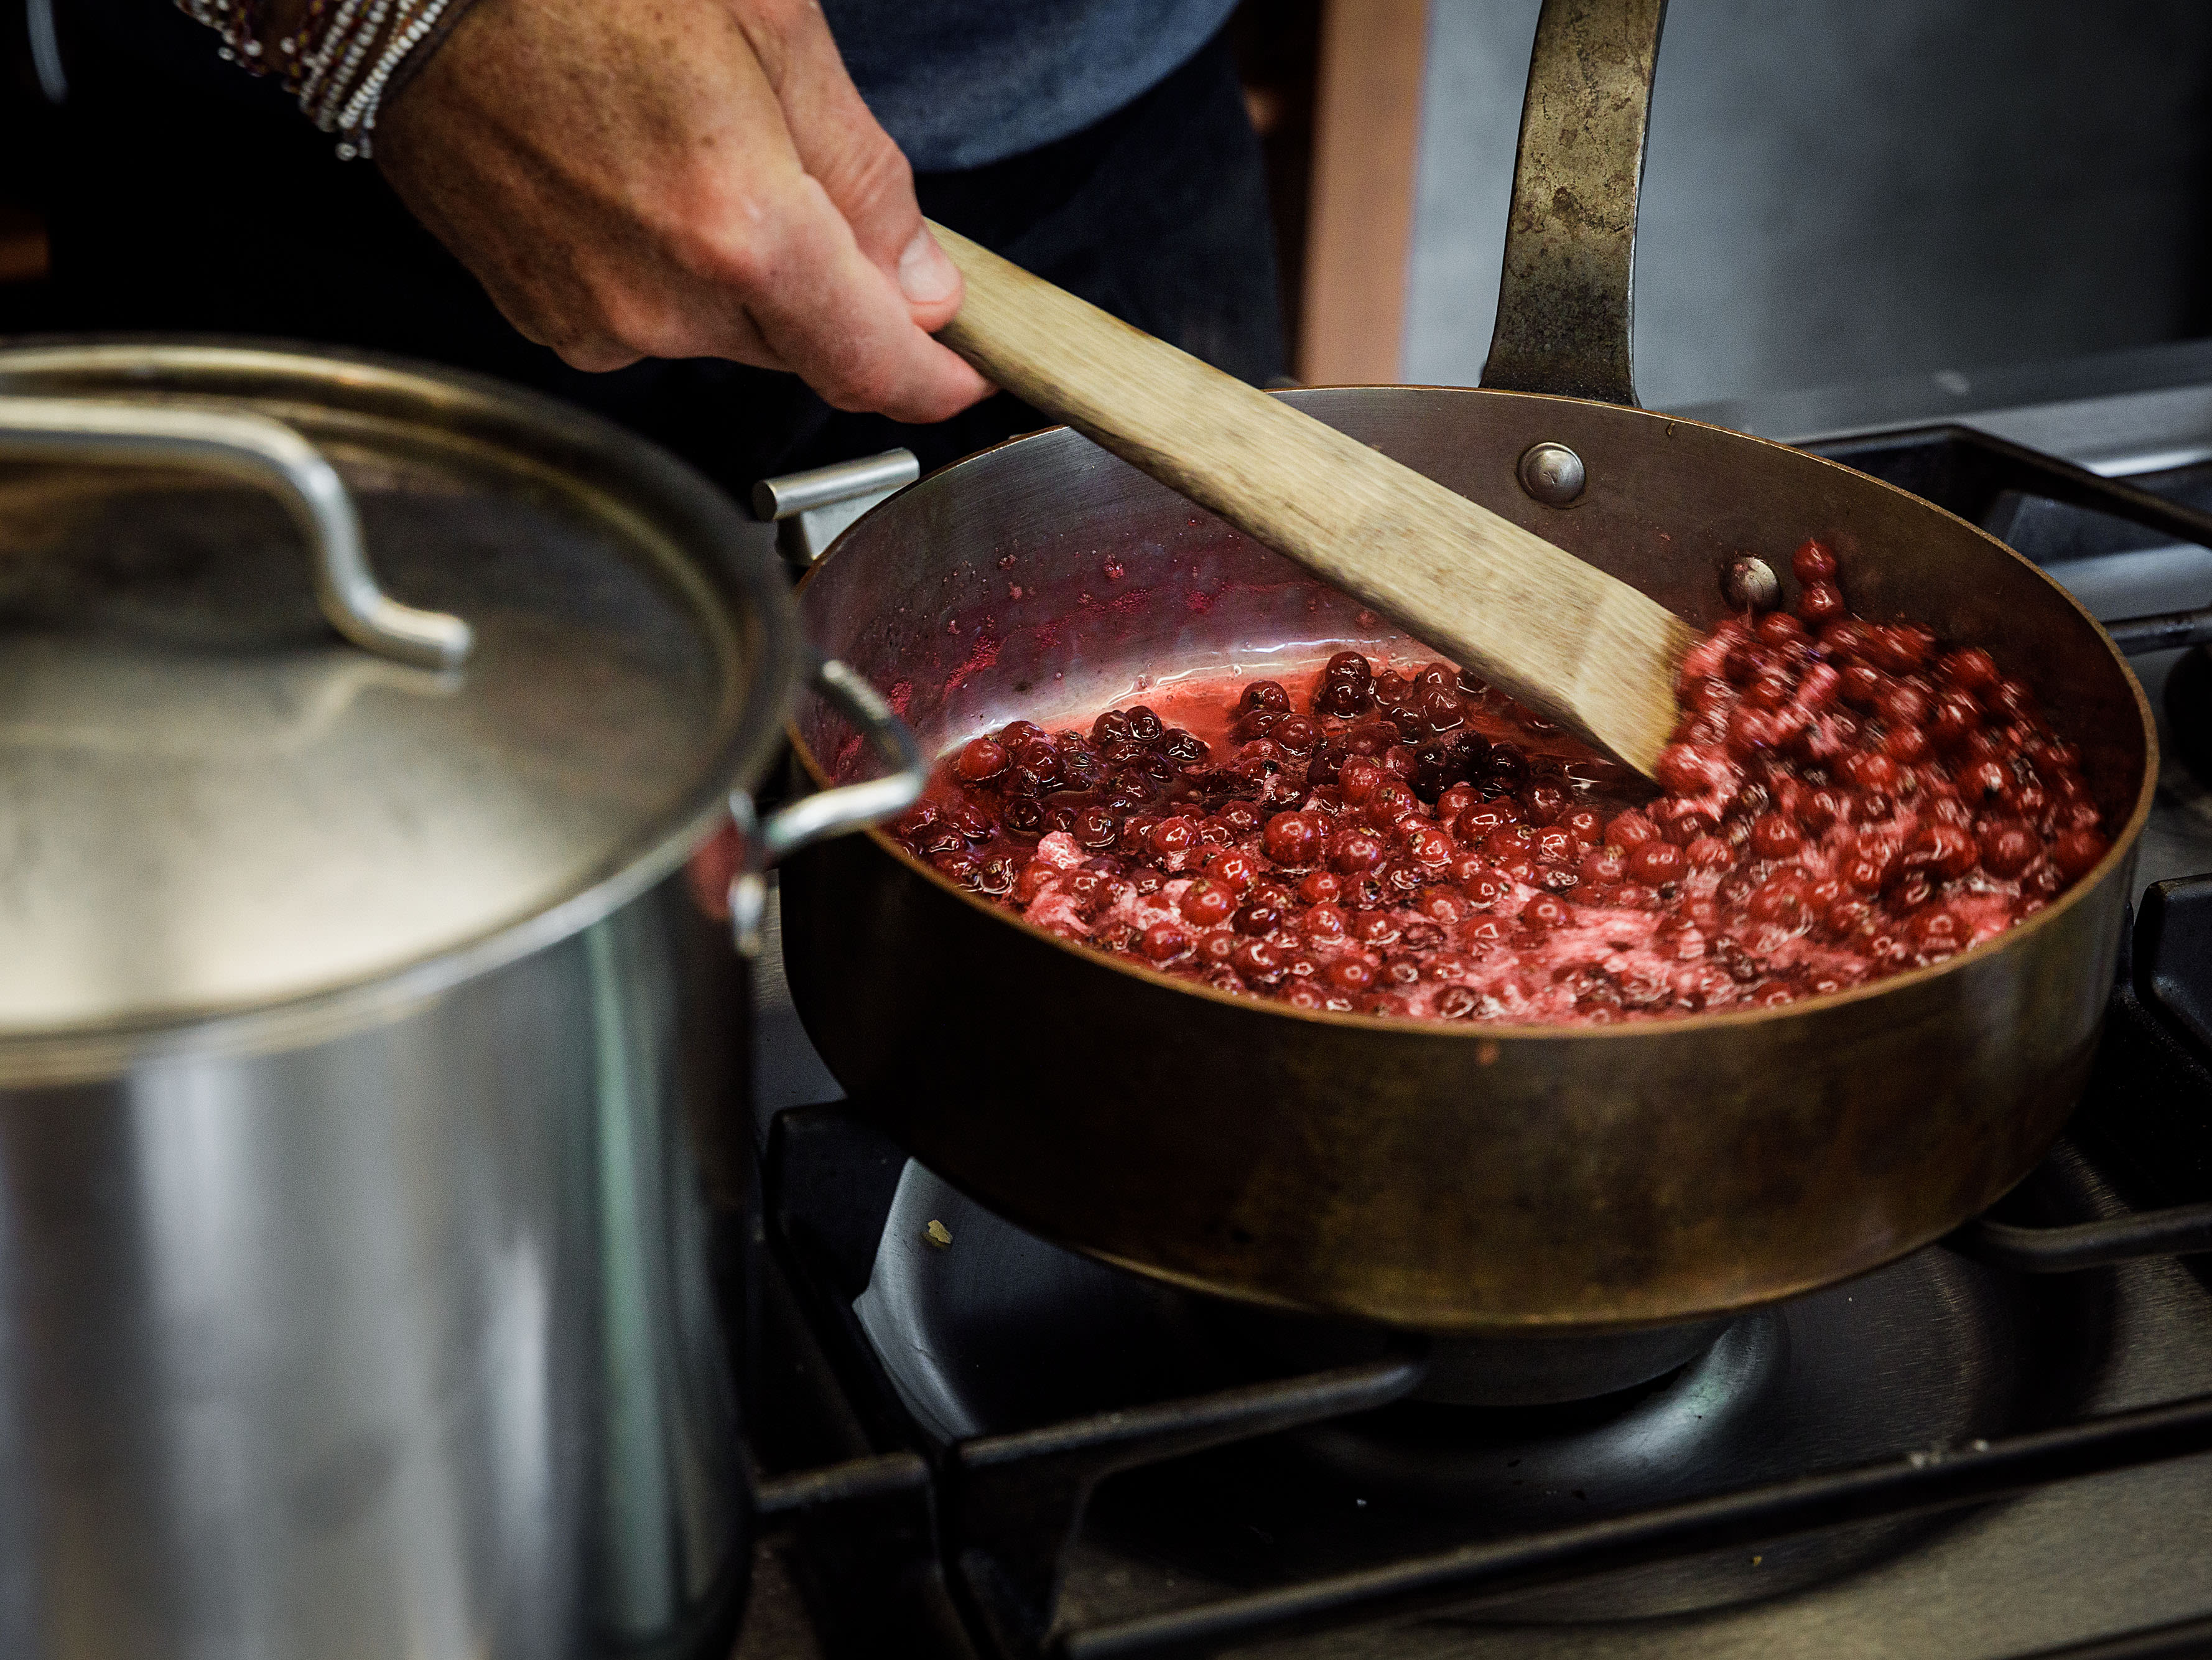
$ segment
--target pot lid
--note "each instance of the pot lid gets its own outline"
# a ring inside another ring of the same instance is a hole
[[[0,350],[0,424],[27,398],[88,400],[205,427],[281,421],[333,467],[357,512],[368,567],[417,639],[366,650],[326,622],[298,496],[153,451],[144,459],[86,459],[0,441],[0,1038],[170,1025],[353,988],[474,947],[487,963],[542,941],[549,913],[578,927],[677,865],[731,786],[756,777],[775,745],[799,665],[788,594],[772,553],[706,482],[652,447],[560,404],[477,380],[372,361],[241,348],[53,344]],[[455,667],[425,666],[459,644],[428,611],[462,619],[467,654]]]

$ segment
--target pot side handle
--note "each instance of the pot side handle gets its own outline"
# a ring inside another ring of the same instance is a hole
[[[367,559],[360,521],[349,492],[335,469],[297,430],[264,416],[181,405],[159,405],[114,400],[0,397],[0,458],[68,462],[180,465],[222,474],[266,488],[283,501],[306,537],[312,554],[318,599],[325,617],[337,631],[362,649],[407,664],[441,670],[459,665],[473,648],[473,630],[459,617],[404,605],[383,593]]]
[[[1636,407],[1632,360],[1633,257],[1652,82],[1666,0],[1544,0],[1535,36],[1522,114],[1493,337],[1481,378],[1483,387],[1577,397]]]
[[[732,790],[727,803],[741,852],[738,866],[728,883],[727,902],[733,940],[739,954],[749,958],[759,953],[767,896],[765,873],[769,866],[814,842],[875,824],[902,811],[918,799],[927,779],[927,767],[915,735],[869,682],[847,664],[814,652],[810,678],[814,688],[836,704],[893,770],[876,778],[817,791],[760,820],[749,792]]]

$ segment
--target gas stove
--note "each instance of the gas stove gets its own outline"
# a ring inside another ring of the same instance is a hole
[[[1999,1208],[1938,1245],[1856,1280],[1730,1322],[1544,1344],[1439,1343],[1254,1310],[1140,1280],[1018,1231],[904,1158],[822,1068],[792,1010],[771,929],[755,981],[759,1199],[737,1257],[744,1295],[747,1426],[761,1534],[739,1657],[900,1655],[981,1660],[1232,1652],[1319,1657],[1847,1654],[2138,1657],[2212,1651],[2212,816],[2209,551],[2197,544],[2212,510],[2212,347],[2192,344],[1986,377],[1951,376],[1682,412],[1808,446],[1901,483],[1988,526],[2116,625],[2160,714],[2165,766],[2137,875],[2143,891],[2092,1083],[2059,1147]]]

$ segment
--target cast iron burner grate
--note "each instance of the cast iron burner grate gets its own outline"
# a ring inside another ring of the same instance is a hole
[[[2089,1405],[2092,1357],[2103,1352],[2112,1319],[2106,1286],[2002,1274],[1940,1250],[1920,1253],[1877,1274],[1732,1322],[1704,1353],[1665,1378],[1600,1402],[1498,1410],[1410,1402],[1289,1432],[1265,1450],[1244,1446],[1125,1478],[1100,1494],[1100,1523],[1209,1569],[1213,1580],[1248,1585],[1329,1572],[1346,1559],[1347,1523],[1357,1528],[1358,1555],[1377,1561],[1703,1499],[1802,1473],[1871,1462],[1905,1447],[1972,1447],[2069,1420]],[[1914,1518],[1773,1546],[1757,1562],[1733,1551],[1515,1600],[1501,1613],[1522,1621],[1609,1620],[1679,1613],[1775,1595],[1854,1569],[1911,1544],[1938,1521]],[[2043,1181],[2074,1192],[2038,1195],[2054,1214],[2077,1213],[2087,1200],[2075,1160],[2054,1160]]]
[[[1982,1275],[1969,1343],[1991,1351],[1932,1406],[1903,1389],[1856,1412],[1807,1420],[1820,1444],[1794,1447],[1785,1436],[1730,1439],[1724,1492],[1690,1497],[1626,1486],[1637,1505],[1571,1521],[1589,1492],[1562,1499],[1556,1467],[1544,1492],[1474,1519],[1501,1491],[1496,1473],[1457,1491],[1431,1468],[1407,1484],[1376,1463],[1436,1435],[1390,1414],[1467,1410],[1392,1405],[1419,1385],[1421,1359],[1412,1353],[945,1443],[907,1414],[851,1311],[852,1249],[789,1207],[799,1189],[816,1200],[896,1160],[853,1116],[810,1109],[778,1121],[768,1198],[776,1223],[760,1274],[776,1284],[764,1353],[806,1353],[810,1414],[842,1420],[843,1461],[760,1481],[761,1509],[794,1525],[831,1653],[872,1653],[935,1629],[951,1653],[1091,1656],[1195,1653],[1274,1635],[1384,1620],[1519,1594],[1497,1614],[1518,1620],[1651,1613],[1784,1589],[1901,1549],[1962,1508],[2055,1481],[2212,1450],[2212,1396],[2065,1422],[2060,1414],[2080,1393],[2079,1360],[2100,1347],[2087,1329],[2110,1317],[2094,1288],[2031,1284],[1939,1250],[1917,1269],[1955,1290]],[[1097,1506],[1103,1530],[1210,1568],[1231,1590],[1200,1603],[1097,1621],[1053,1614],[1069,1552],[1098,1484],[1121,1470]],[[1739,1322],[1698,1367],[1770,1365],[1781,1313]],[[1504,1453],[1467,1433],[1454,1450],[1464,1459],[1589,1456],[1589,1440],[1571,1430]],[[1664,1380],[1621,1410],[1628,1420],[1685,1389],[1681,1377]],[[1996,1350],[2023,1338],[2046,1368],[1996,1365]],[[2061,1158],[2042,1180],[2080,1196],[2080,1161]],[[1528,1591],[1566,1578],[1583,1582],[1570,1597],[1532,1603]],[[1773,1579],[1747,1588],[1748,1552],[1772,1563]],[[1753,1389],[1744,1410],[1789,1418],[1778,1402]],[[2197,1207],[2194,1244],[2212,1246],[2212,1207]],[[1254,1517],[1265,1518],[1267,1562],[1251,1561]],[[2142,1231],[2133,1216],[2103,1226],[2107,1243]],[[2115,1021],[2152,1017],[2122,990]],[[1346,1523],[1362,1507],[1375,1514],[1347,1548]],[[865,1230],[867,1212],[845,1210],[838,1219]]]
[[[1042,1248],[988,1250],[1015,1231],[911,1169],[855,1106],[795,1109],[772,1125],[747,1258],[750,1413],[758,1511],[800,1583],[823,1651],[1013,1659],[1193,1654],[1274,1642],[1283,1653],[1333,1653],[1319,1633],[1424,1619],[1421,1654],[1498,1654],[1547,1622],[1703,1608],[1871,1572],[2069,1485],[2166,1467],[2212,1448],[2212,1336],[2158,1373],[2168,1399],[2112,1389],[2116,1359],[2170,1343],[2176,1307],[2212,1288],[2212,1257],[2191,1256],[2189,1277],[2154,1259],[2212,1249],[2212,876],[2154,885],[2122,965],[2093,1080],[2058,1153],[2002,1207],[1928,1251],[1845,1286],[1741,1319],[1595,1401],[1486,1409],[1414,1400],[1443,1365],[1414,1339],[1314,1337]],[[2025,496],[2118,515],[2163,535],[2212,543],[2212,515],[1958,428],[1936,428],[1821,447],[1984,522]],[[2087,1660],[2194,1653],[2212,1644],[2211,1598],[2182,1603],[2191,1616],[2081,1647],[1978,1651]],[[2212,637],[2212,607],[2107,625],[2130,652],[2201,645]],[[2166,1562],[2201,1561],[2209,1548],[2203,1467],[2176,1469],[2196,1505],[2168,1514]],[[921,1210],[947,1228],[975,1276],[964,1295],[929,1297]],[[2002,1625],[1966,1586],[1949,1598],[1955,1623]],[[2086,1629],[2125,1625],[2134,1601],[2094,1608]],[[2212,735],[2211,705],[2175,711],[2177,727]],[[1607,1627],[1609,1645],[1669,1626]],[[901,1239],[912,1283],[896,1290]]]

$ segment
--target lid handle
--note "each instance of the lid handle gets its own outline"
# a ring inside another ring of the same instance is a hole
[[[313,550],[318,602],[332,627],[362,648],[410,665],[444,669],[459,665],[472,649],[473,630],[456,616],[411,607],[392,599],[380,589],[367,560],[360,522],[349,491],[335,469],[301,435],[273,418],[246,413],[107,400],[0,397],[0,457],[81,462],[166,463],[205,469],[264,486],[284,501]]]
[[[1633,256],[1651,89],[1666,0],[1544,0],[1534,41],[1522,121],[1494,334],[1480,383],[1486,388],[1567,395],[1636,407],[1632,371]]]

